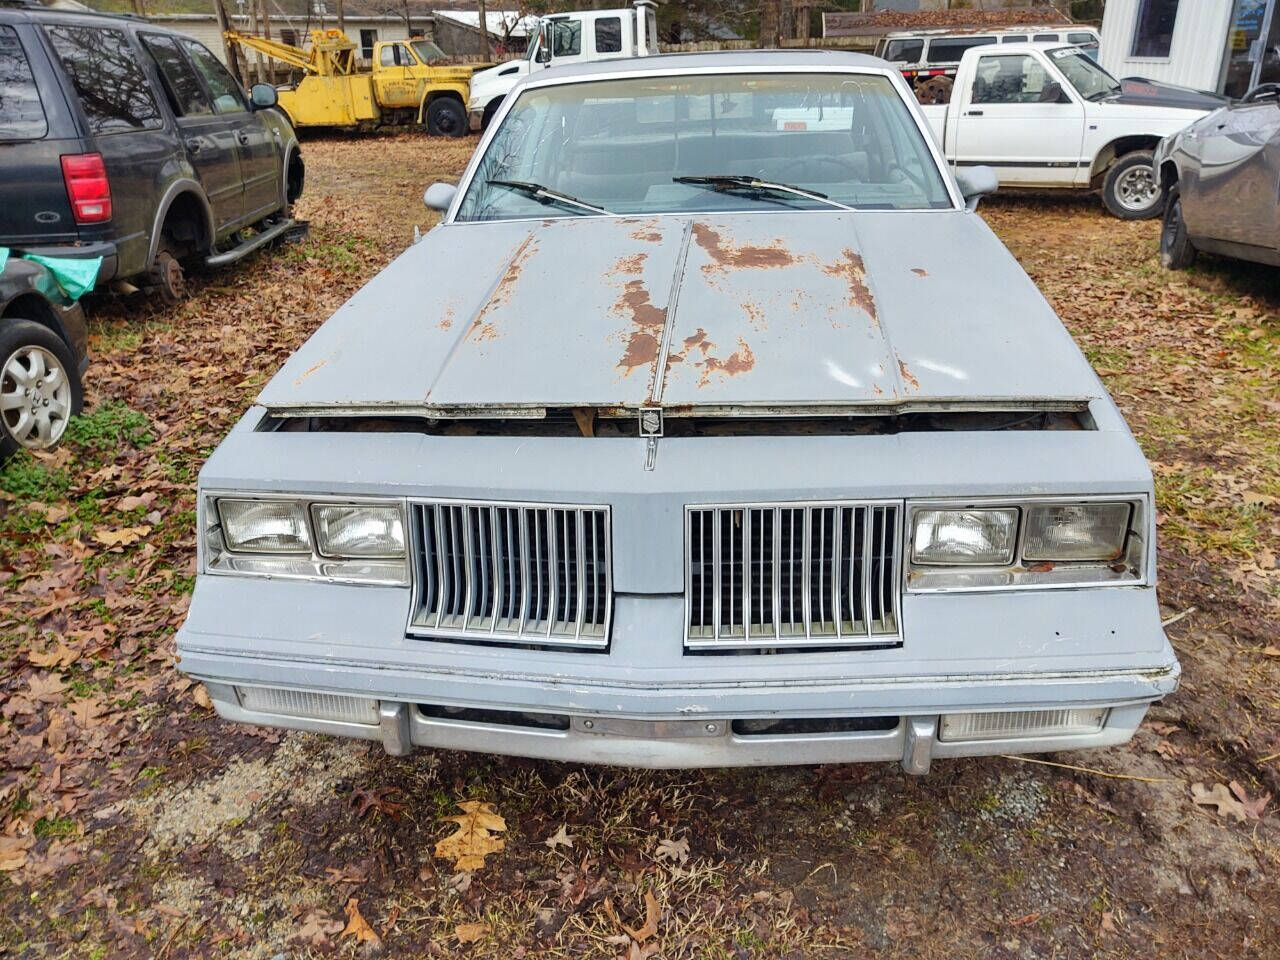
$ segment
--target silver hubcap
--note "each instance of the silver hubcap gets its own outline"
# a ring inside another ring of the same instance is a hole
[[[1117,199],[1124,208],[1135,211],[1147,209],[1155,203],[1160,192],[1155,180],[1153,169],[1149,166],[1138,166],[1125,171],[1118,180],[1116,186]]]
[[[71,388],[66,372],[56,356],[40,346],[22,346],[12,353],[0,368],[0,417],[6,429],[21,446],[31,449],[46,449],[57,443],[65,430],[70,414],[72,401]]]

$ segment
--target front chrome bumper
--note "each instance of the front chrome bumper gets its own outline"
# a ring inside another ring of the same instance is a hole
[[[1131,739],[1152,700],[1176,687],[1177,671],[1172,667],[1163,677],[1150,676],[1150,699],[1111,705],[1101,730],[1085,734],[1021,737],[960,742],[939,740],[939,713],[903,713],[894,729],[814,734],[742,735],[734,730],[732,715],[709,715],[662,721],[597,714],[572,714],[567,729],[549,729],[511,724],[453,719],[427,715],[413,703],[380,699],[377,725],[268,713],[243,708],[234,685],[209,680],[207,687],[218,715],[230,721],[379,741],[390,755],[404,755],[419,747],[473,751],[563,761],[647,768],[682,768],[898,761],[907,773],[927,774],[932,759],[1107,747]],[[494,710],[510,710],[510,704],[498,703]]]

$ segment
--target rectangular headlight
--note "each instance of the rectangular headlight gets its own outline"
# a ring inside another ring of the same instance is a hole
[[[1108,710],[1100,707],[1039,710],[945,714],[941,717],[939,739],[945,742],[975,741],[1005,739],[1031,739],[1040,737],[1095,733],[1102,730]]]
[[[216,502],[226,547],[233,552],[264,554],[309,554],[311,550],[311,539],[304,506],[297,501],[279,499],[257,500],[222,498]]]
[[[405,553],[405,536],[401,512],[398,506],[389,505],[314,504],[312,508],[318,552],[327,557],[354,558],[402,558]]]
[[[1018,527],[1018,512],[1016,508],[991,509],[922,509],[914,514],[912,562],[926,565],[954,565],[961,564],[1006,565],[1012,562]]]
[[[1132,507],[1127,503],[1085,503],[1037,506],[1028,508],[1023,554],[1027,561],[1101,561],[1117,559],[1123,555]]]

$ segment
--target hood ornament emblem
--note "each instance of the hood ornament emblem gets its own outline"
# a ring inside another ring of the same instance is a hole
[[[651,471],[655,469],[658,443],[658,439],[663,436],[663,413],[661,407],[642,407],[639,411],[639,435],[646,440],[646,448],[645,471]]]

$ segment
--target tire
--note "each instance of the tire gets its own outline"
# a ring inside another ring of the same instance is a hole
[[[459,101],[447,96],[441,96],[429,104],[426,115],[427,134],[435,136],[458,137],[465,136],[468,131],[468,123],[465,109]]]
[[[1153,153],[1149,151],[1135,151],[1123,155],[1112,164],[1105,176],[1102,188],[1102,200],[1107,210],[1119,219],[1136,220],[1150,219],[1160,215],[1162,208],[1162,198],[1157,177],[1153,165]]]
[[[1197,252],[1190,240],[1182,214],[1180,197],[1176,185],[1169,190],[1164,211],[1160,241],[1160,261],[1163,267],[1172,270],[1181,270],[1190,267],[1195,261]]]
[[[483,133],[488,127],[502,102],[502,98],[495,98],[485,107],[481,117],[480,130]]]
[[[0,463],[20,449],[49,450],[61,440],[70,417],[81,412],[83,400],[82,387],[77,363],[71,350],[61,338],[46,326],[29,320],[9,319],[0,321]]]
[[[168,248],[161,247],[148,273],[148,286],[165,305],[175,305],[184,299],[186,291],[185,271],[181,263]]]

